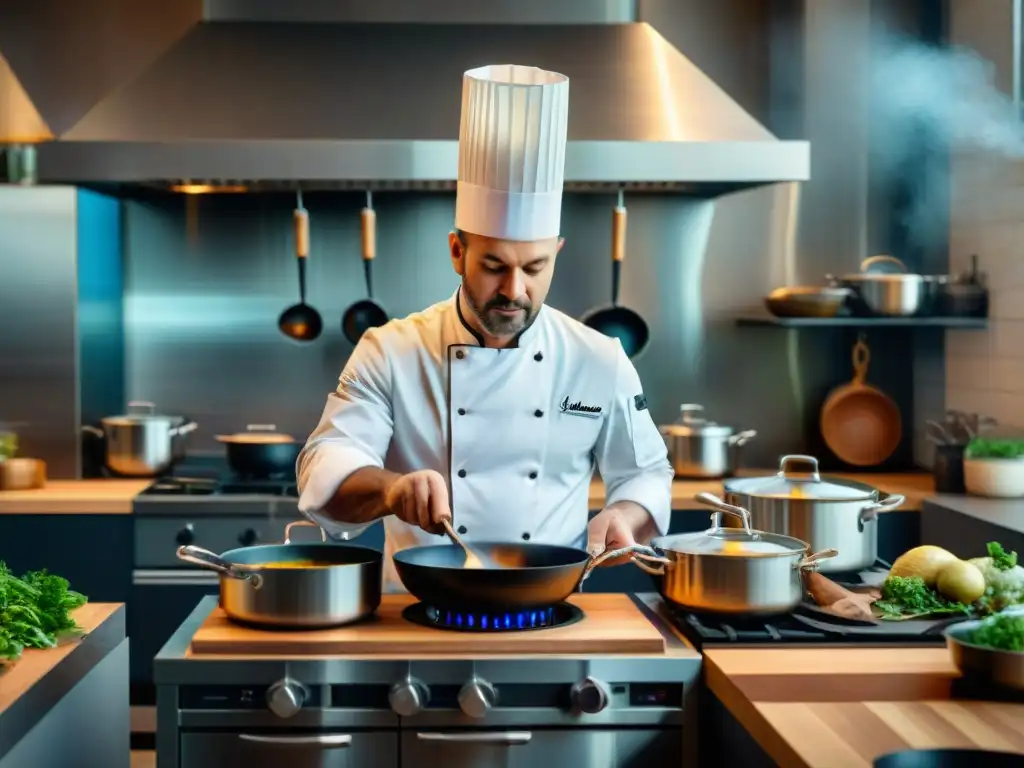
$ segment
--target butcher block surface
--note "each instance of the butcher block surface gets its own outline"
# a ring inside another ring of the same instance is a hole
[[[191,655],[325,655],[338,656],[389,655],[515,655],[629,654],[662,654],[665,650],[664,637],[626,594],[578,594],[568,600],[584,612],[584,618],[574,624],[547,629],[512,632],[476,633],[435,629],[411,623],[401,617],[402,610],[416,600],[409,595],[385,595],[375,618],[356,625],[325,630],[263,630],[244,627],[230,621],[218,605],[195,633],[191,643]]]
[[[778,765],[784,768],[870,768],[875,758],[894,751],[940,748],[975,748],[1024,754],[1024,705],[954,698],[952,685],[959,675],[946,648],[836,648],[707,649],[704,654],[704,675],[707,686]]]

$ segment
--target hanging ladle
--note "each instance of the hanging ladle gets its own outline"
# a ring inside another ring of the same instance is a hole
[[[278,326],[282,333],[290,338],[302,342],[310,342],[319,337],[323,328],[322,317],[316,309],[306,303],[306,265],[309,248],[309,215],[303,204],[301,189],[297,194],[296,208],[293,215],[295,234],[295,253],[298,264],[299,292],[300,298],[299,302],[287,308],[279,317]]]

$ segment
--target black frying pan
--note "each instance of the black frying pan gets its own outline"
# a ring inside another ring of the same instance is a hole
[[[593,558],[584,550],[557,545],[480,542],[469,543],[482,559],[501,565],[492,568],[470,569],[463,568],[466,552],[457,545],[424,546],[402,550],[393,555],[396,571],[406,589],[424,604],[440,608],[450,607],[462,610],[523,609],[549,607],[563,601],[580,587],[592,568],[607,560],[632,552],[663,561],[652,549],[639,545],[607,552]]]
[[[367,204],[361,214],[361,231],[364,272],[368,298],[356,302],[347,309],[342,318],[342,329],[345,336],[352,344],[356,344],[368,329],[384,325],[389,319],[387,313],[373,298],[372,275],[372,265],[376,249],[376,216],[372,206],[372,193],[367,191]]]
[[[618,203],[613,212],[612,243],[612,306],[592,311],[582,319],[585,324],[607,336],[619,339],[624,351],[628,357],[632,358],[640,354],[647,346],[649,339],[649,329],[647,324],[637,312],[618,305],[622,263],[625,253],[627,212],[623,200],[623,194],[620,189]]]

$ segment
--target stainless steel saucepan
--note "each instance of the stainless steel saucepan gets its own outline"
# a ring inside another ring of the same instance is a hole
[[[157,413],[154,403],[143,401],[128,402],[127,414],[101,418],[102,430],[90,425],[83,426],[82,431],[103,440],[104,463],[111,472],[122,477],[153,477],[163,474],[173,468],[174,464],[185,457],[185,437],[197,428],[197,423],[181,417]]]
[[[698,493],[694,499],[716,510],[711,516],[712,526],[705,531],[656,538],[650,545],[656,552],[668,559],[667,563],[654,565],[634,557],[633,564],[657,578],[659,592],[669,602],[698,613],[744,615],[768,615],[788,613],[802,601],[804,594],[802,572],[817,568],[819,561],[837,556],[838,550],[830,549],[811,554],[808,543],[795,538],[751,529],[749,511],[730,505],[709,493]],[[740,529],[723,528],[720,523],[722,513],[739,518],[744,526]]]
[[[298,526],[314,526],[310,521],[295,521],[286,526],[283,544],[251,546],[232,550],[219,555],[191,544],[177,549],[178,559],[216,571],[220,574],[220,604],[229,618],[244,624],[282,628],[321,628],[344,625],[368,617],[376,611],[381,601],[382,553],[376,549],[346,544],[310,543],[291,543],[291,531]],[[321,528],[321,538],[326,542],[326,535]]]
[[[703,418],[703,405],[683,403],[680,407],[681,416],[677,423],[659,428],[666,444],[676,477],[687,478],[718,478],[732,475],[740,464],[740,449],[757,435],[753,429],[736,432],[732,428]]]

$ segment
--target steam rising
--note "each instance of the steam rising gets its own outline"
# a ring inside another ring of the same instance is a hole
[[[909,196],[901,221],[910,247],[927,249],[939,245],[946,232],[946,219],[942,214],[949,191],[948,154],[963,152],[986,152],[1009,158],[1024,158],[1024,129],[1012,100],[995,88],[994,66],[969,49],[953,47],[940,48],[884,32],[877,37],[871,67],[869,95],[872,121],[877,131],[871,142],[871,151],[885,185],[903,182]]]

